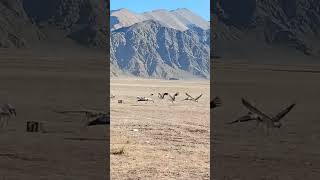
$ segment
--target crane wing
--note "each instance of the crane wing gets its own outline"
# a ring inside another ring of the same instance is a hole
[[[194,99],[192,96],[187,93],[185,93],[189,98]]]
[[[248,115],[245,115],[239,118],[234,121],[228,123],[228,124],[232,124],[240,122],[245,122],[255,120],[257,120],[257,118],[254,118]]]
[[[289,113],[296,104],[292,104],[286,108],[279,113],[273,118],[271,119],[275,122],[277,122],[281,120],[285,115]]]
[[[201,98],[203,94],[200,94],[199,96],[195,98],[196,101]]]
[[[269,117],[261,111],[252,105],[246,100],[243,98],[242,99],[242,104],[252,112],[255,113],[260,116],[264,118],[265,119],[272,119]]]

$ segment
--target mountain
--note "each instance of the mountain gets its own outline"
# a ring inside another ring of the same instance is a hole
[[[214,45],[214,52],[213,56],[222,60],[249,61],[256,62],[275,63],[304,62],[302,61],[316,62],[320,55],[320,1],[314,0],[262,0],[264,1],[248,0],[237,1],[229,0],[216,0],[212,13],[215,18],[214,23],[215,39],[213,39]]]
[[[195,14],[191,11],[185,8],[179,8],[179,9],[168,11],[169,10],[160,9],[148,12],[145,12],[140,14],[132,12],[126,9],[122,9],[111,11],[110,18],[110,25],[111,31],[124,27],[127,27],[140,22],[148,20],[155,20],[170,28],[173,28],[182,31],[188,30],[192,26],[197,26],[203,29],[209,29],[210,25],[209,23],[199,16]]]
[[[31,48],[48,46],[48,49],[59,48],[66,45],[100,49],[105,49],[107,46],[107,29],[109,29],[109,23],[106,23],[107,15],[107,0],[52,0],[48,1],[28,0],[0,0],[0,10],[0,47],[5,48],[10,48],[14,47],[18,48],[29,47]]]
[[[28,41],[37,41],[43,38],[43,36],[36,26],[32,24],[24,10],[23,6],[21,2],[16,0],[1,0],[0,3],[0,10],[1,8],[0,15],[0,48],[18,48],[27,47]]]
[[[193,77],[208,78],[210,74],[209,70],[210,40],[210,30],[206,30],[196,26],[190,26],[188,30],[183,31],[168,27],[161,22],[154,20],[147,20],[142,22],[136,23],[131,26],[120,28],[111,32],[110,46],[110,56],[112,67],[118,69],[127,74],[130,74],[141,77],[166,78],[191,78]],[[115,74],[115,71],[110,72]]]
[[[111,30],[120,29],[118,28],[126,27],[130,26],[136,23],[144,21],[145,19],[142,15],[138,14],[137,14],[126,9],[121,9],[117,10],[112,10],[110,13],[110,26]]]

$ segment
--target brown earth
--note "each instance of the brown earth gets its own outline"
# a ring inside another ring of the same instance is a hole
[[[210,133],[209,129],[210,125],[209,118],[209,100],[210,98],[209,81],[175,81],[135,79],[121,79],[111,79],[111,94],[116,96],[111,102],[111,178],[116,180],[121,179],[155,179],[159,180],[180,179],[209,179],[209,149],[210,145],[209,140]],[[168,92],[173,95],[176,92],[181,92],[173,104],[168,98],[161,100],[157,97],[158,92]],[[185,97],[185,91],[193,96],[197,96],[203,93],[198,103],[189,101],[182,101]],[[144,96],[148,97],[153,92],[154,103],[150,102],[137,102],[137,96]],[[118,100],[123,100],[122,104],[118,104]]]
[[[320,150],[319,139],[320,141],[319,111],[320,85],[319,87],[320,73],[320,66],[303,64],[281,65],[270,65],[223,63],[216,63],[214,66],[214,83],[212,84],[214,96],[220,96],[223,101],[223,106],[211,112],[213,119],[211,124],[212,132],[213,148],[211,162],[215,179],[220,180],[252,180],[296,180],[300,179],[311,180],[320,179]],[[266,132],[261,125],[255,130],[251,130],[255,126],[254,122],[230,125],[226,123],[232,121],[248,112],[248,111],[241,103],[242,96],[246,98],[260,109],[271,116],[279,112],[290,104],[295,102],[297,105],[289,114],[282,119],[283,126],[279,129],[272,129],[268,137]]]
[[[107,130],[106,126],[94,127],[85,127],[80,115],[65,115],[53,113],[53,110],[71,110],[85,108],[104,110],[106,109],[107,87],[106,57],[101,54],[80,54],[58,55],[54,53],[48,54],[37,52],[37,53],[26,50],[4,50],[0,52],[0,103],[9,103],[15,106],[17,110],[17,117],[10,119],[8,126],[0,130],[0,178],[17,180],[26,179],[75,179],[79,180],[96,179],[106,179],[107,146],[106,135]],[[43,123],[45,132],[31,133],[26,132],[26,121],[38,121]]]

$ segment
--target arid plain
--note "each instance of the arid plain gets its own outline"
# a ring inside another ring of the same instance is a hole
[[[319,82],[320,78],[320,66],[303,64],[280,65],[228,63],[218,62],[214,64],[212,89],[214,96],[220,96],[223,101],[223,105],[219,108],[215,109],[211,112],[212,120],[211,124],[212,130],[211,136],[213,141],[211,161],[215,179],[236,180],[246,180],[250,179],[263,180],[296,180],[301,179],[312,180],[320,178],[320,134],[319,108],[320,90]],[[255,122],[245,122],[231,125],[227,123],[235,120],[241,116],[245,115],[248,111],[240,102],[243,97],[247,99],[254,104],[262,111],[268,115],[273,116],[292,103],[296,103],[296,106],[280,122],[284,125],[280,128],[272,129],[268,137],[266,132],[261,125],[254,131]]]
[[[109,142],[106,142],[107,126],[85,127],[84,115],[70,115],[56,114],[53,110],[78,110],[85,108],[106,111],[107,105],[107,81],[108,75],[106,71],[107,60],[105,56],[96,53],[86,54],[75,54],[82,51],[67,51],[73,54],[65,54],[37,52],[31,52],[27,50],[15,51],[5,50],[0,52],[0,103],[9,103],[16,107],[17,116],[9,120],[8,126],[0,130],[0,179],[14,180],[25,179],[78,179],[106,179],[107,146]],[[43,132],[26,132],[26,121],[37,121],[43,123]]]
[[[111,101],[111,175],[112,179],[161,179],[165,180],[172,179],[209,179],[210,127],[210,111],[209,107],[210,93],[210,81],[205,81],[161,80],[124,78],[118,79],[115,78],[111,80],[111,94],[115,96]],[[180,92],[174,103],[171,102],[167,96],[165,99],[159,99],[157,94],[167,92],[172,95],[177,92]],[[186,92],[195,97],[203,94],[198,102],[188,101],[183,101],[186,97]],[[143,96],[152,98],[155,102],[137,102],[137,96]],[[118,103],[118,100],[123,100],[123,103]]]

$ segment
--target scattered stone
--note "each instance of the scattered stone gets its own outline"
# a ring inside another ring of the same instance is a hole
[[[42,123],[35,121],[27,121],[26,131],[29,132],[38,132],[42,130]]]

